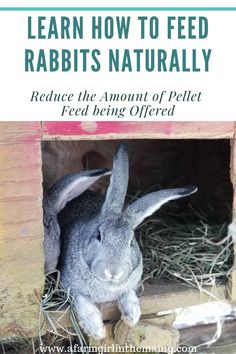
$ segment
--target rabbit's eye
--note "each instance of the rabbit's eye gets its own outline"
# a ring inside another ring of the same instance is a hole
[[[100,232],[99,232],[96,237],[96,238],[100,243],[101,241],[101,236]]]

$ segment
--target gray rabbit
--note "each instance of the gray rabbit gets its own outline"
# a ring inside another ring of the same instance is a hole
[[[109,187],[105,198],[97,193],[90,191],[86,191],[92,183],[103,176],[111,174],[110,170],[104,169],[75,173],[64,177],[55,184],[44,199],[45,253],[45,272],[51,271],[56,268],[61,272],[61,281],[64,287],[70,289],[75,301],[75,305],[81,325],[86,333],[90,336],[100,339],[105,337],[105,329],[100,312],[95,304],[116,301],[121,312],[122,318],[129,326],[133,326],[138,322],[141,313],[138,299],[135,292],[141,279],[142,271],[142,255],[134,236],[134,230],[144,219],[152,214],[168,201],[190,195],[198,189],[194,186],[175,189],[164,190],[147,194],[124,209],[124,205],[128,183],[128,156],[126,145],[120,144],[114,157],[112,173]]]

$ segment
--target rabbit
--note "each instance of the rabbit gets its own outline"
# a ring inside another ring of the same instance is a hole
[[[157,191],[148,194],[135,201],[124,209],[124,204],[127,190],[129,166],[127,148],[125,144],[120,144],[114,156],[112,172],[104,169],[74,173],[64,177],[51,187],[44,200],[45,252],[45,272],[57,267],[61,275],[61,281],[64,287],[70,290],[75,302],[75,306],[81,326],[86,334],[97,339],[105,338],[105,329],[101,314],[96,305],[102,303],[115,301],[120,309],[122,320],[132,327],[138,322],[141,314],[139,302],[136,292],[141,279],[143,266],[142,255],[134,235],[134,230],[144,219],[152,214],[168,201],[190,195],[198,190],[195,186]],[[85,190],[98,179],[111,173],[109,186],[105,197],[93,191]]]
[[[99,169],[72,173],[63,177],[50,188],[43,200],[43,213],[44,235],[44,273],[46,274],[55,271],[57,266],[60,254],[61,246],[60,228],[57,215],[65,206],[72,199],[77,197],[81,194],[102,176],[110,175],[111,171],[108,169]]]

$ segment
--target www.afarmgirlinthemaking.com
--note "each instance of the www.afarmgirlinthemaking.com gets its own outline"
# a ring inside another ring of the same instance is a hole
[[[43,353],[166,353],[170,354],[177,353],[197,353],[197,347],[195,346],[174,347],[166,346],[150,346],[142,347],[134,346],[130,344],[123,345],[123,346],[115,344],[110,345],[98,346],[80,346],[79,344],[75,344],[71,346],[40,346],[40,352]]]

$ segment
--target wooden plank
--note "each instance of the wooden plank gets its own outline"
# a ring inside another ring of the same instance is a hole
[[[27,122],[0,122],[0,144],[5,143],[24,143],[28,141],[40,141],[41,139],[41,123],[39,122],[33,122],[29,121]]]
[[[215,344],[212,344],[208,350],[203,352],[206,354],[235,354],[236,352],[235,336],[236,330],[236,320],[225,320],[222,327],[222,331],[220,337]],[[212,340],[216,332],[216,324],[214,323],[212,324],[204,324],[198,325],[191,327],[184,328],[180,330],[180,342],[186,343],[190,346],[196,346],[200,344],[205,343]]]
[[[121,320],[115,324],[111,323],[106,324],[106,338],[102,340],[98,341],[93,338],[89,338],[89,344],[96,347],[115,344],[121,346],[127,345],[131,348],[142,348],[145,350],[147,347],[154,348],[168,347],[173,349],[177,347],[179,343],[179,331],[171,327],[172,326],[167,324],[161,325],[159,323],[159,318],[152,318],[144,319],[142,318],[135,327],[131,328]]]
[[[0,215],[0,222],[3,227],[7,227],[11,228],[14,223],[17,224],[21,223],[23,226],[25,222],[37,220],[35,221],[42,223],[42,207],[39,203],[38,199],[36,198],[28,200],[24,200],[24,196],[16,198],[8,196],[7,198],[1,200],[0,205],[0,210],[2,211]],[[14,235],[12,236],[19,237],[18,235]],[[10,191],[8,191],[8,195],[10,195]]]
[[[205,289],[214,296],[210,297],[207,293],[198,291],[197,289],[191,289],[187,287],[175,284],[164,284],[154,285],[146,285],[144,294],[141,296],[140,301],[142,313],[143,315],[152,314],[164,311],[168,311],[177,308],[187,308],[185,307],[201,304],[210,301],[216,301],[215,298],[218,300],[226,300],[228,295],[226,287],[222,286],[216,287],[212,289],[209,287]],[[108,320],[115,319],[119,318],[119,311],[114,303],[108,303],[110,304],[101,305],[100,308],[103,314],[104,320]]]
[[[0,163],[1,167],[0,176],[0,296],[0,336],[19,335],[37,335],[39,302],[37,294],[41,292],[44,283],[43,266],[43,256],[42,239],[43,235],[42,222],[42,188],[40,131],[41,123],[27,123],[5,122],[0,124]]]
[[[179,138],[183,139],[200,138],[204,139],[227,138],[232,138],[234,134],[234,122],[124,122],[93,122],[43,122],[42,140],[65,139],[83,140],[90,139],[98,140],[103,139],[128,139],[132,138],[149,139],[172,139]]]
[[[189,288],[185,286],[177,284],[168,284],[147,285],[145,287],[144,292],[140,298],[140,302],[143,319],[150,317],[150,315],[155,316],[161,312],[166,312],[178,308],[185,308],[189,306],[197,305],[211,301],[227,301],[228,296],[227,287],[225,286],[218,286],[213,288],[209,287],[204,288],[208,293],[194,289]],[[115,303],[106,303],[98,306],[101,312],[104,321],[116,321],[120,319],[120,311]],[[71,323],[68,312],[66,312],[66,306],[63,310],[62,307],[59,312],[50,312],[56,319],[63,318],[63,325],[71,328]],[[50,325],[43,330],[50,329]],[[212,293],[212,296],[207,295]]]

